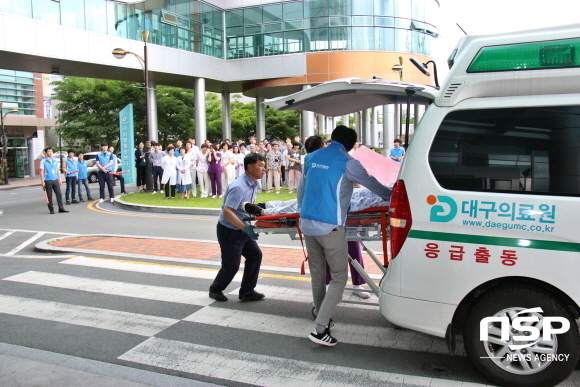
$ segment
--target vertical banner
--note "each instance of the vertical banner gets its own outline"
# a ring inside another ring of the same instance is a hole
[[[121,110],[119,115],[120,129],[120,143],[121,159],[122,171],[130,171],[123,175],[127,184],[136,183],[136,170],[134,156],[134,133],[133,110],[133,104],[129,104]]]

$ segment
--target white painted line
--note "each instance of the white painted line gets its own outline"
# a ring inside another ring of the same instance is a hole
[[[158,286],[136,284],[124,282],[87,278],[67,275],[32,271],[5,278],[3,280],[53,287],[128,297],[193,305],[206,306],[211,304],[215,301],[210,299],[207,291],[198,291]]]
[[[451,386],[455,384],[446,384],[447,380],[405,375],[309,362],[243,352],[152,337],[119,357],[121,360],[210,377],[263,386],[296,387],[347,387],[359,385],[393,385],[389,382],[405,383],[405,379],[417,386]],[[304,346],[316,345],[304,338]],[[485,385],[470,383],[472,387]]]
[[[9,231],[7,232],[1,236],[0,235],[0,240],[2,240],[15,233],[13,232],[15,231]]]
[[[258,284],[255,289],[265,294],[267,299],[272,299],[284,301],[308,303],[312,303],[313,299],[311,288],[297,288],[281,286],[275,286]],[[342,299],[345,301],[357,302],[357,304],[340,304],[340,307],[348,307],[366,309],[379,310],[377,304],[379,301],[377,296],[371,293],[370,292],[371,298],[364,300],[356,296],[351,291],[345,291]],[[233,295],[233,292],[228,293]]]
[[[9,252],[5,254],[5,256],[9,256],[13,255],[17,253],[24,248],[41,237],[46,233],[43,232],[39,232],[30,238],[13,249]]]
[[[0,231],[5,231],[20,232],[33,233],[37,233],[42,232],[46,234],[52,234],[70,236],[77,236],[82,234],[77,234],[60,232],[44,231],[34,230],[14,229],[10,229],[0,228]]]
[[[77,257],[59,263],[66,264],[84,266],[107,269],[119,270],[155,274],[194,278],[210,279],[213,280],[217,274],[217,269],[207,269],[192,267],[176,267],[164,266],[157,264],[145,262],[137,262],[133,263],[116,261],[108,259],[100,259],[81,257]],[[241,283],[242,275],[238,273],[233,280]]]
[[[0,295],[0,313],[70,324],[127,333],[144,336],[152,336],[177,323],[179,320],[168,318],[89,307],[73,305],[49,301],[10,296]]]
[[[314,320],[237,310],[207,306],[183,319],[185,321],[224,327],[248,330],[261,333],[268,333],[294,337],[307,337],[315,325]],[[373,347],[389,348],[420,352],[448,354],[448,350],[444,339],[439,338],[407,330],[373,326],[343,323],[337,322],[332,334],[341,343],[363,345]]]

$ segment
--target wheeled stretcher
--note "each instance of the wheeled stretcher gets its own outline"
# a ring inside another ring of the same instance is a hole
[[[349,212],[346,221],[346,235],[347,241],[360,241],[363,248],[366,251],[383,273],[386,273],[388,262],[388,250],[387,246],[388,238],[388,215],[389,207],[386,206],[382,207],[374,207],[354,212]],[[292,240],[303,239],[299,227],[299,213],[292,213],[290,214],[272,215],[247,218],[247,220],[255,220],[255,232],[267,234],[288,234]],[[349,261],[361,276],[364,278],[368,285],[377,296],[379,295],[379,289],[374,282],[357,261],[349,257]],[[382,243],[383,255],[383,261],[380,260],[372,249],[364,243],[366,241],[379,241]]]

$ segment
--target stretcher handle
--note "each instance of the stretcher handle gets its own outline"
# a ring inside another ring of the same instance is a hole
[[[349,256],[348,261],[363,278],[376,296],[379,297],[380,291],[380,290],[374,282],[361,266],[358,261],[357,261],[353,259]]]

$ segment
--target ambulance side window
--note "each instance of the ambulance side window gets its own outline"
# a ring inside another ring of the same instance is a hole
[[[452,112],[447,115],[439,128],[429,153],[429,163],[434,176],[443,188],[457,190],[530,194],[546,194],[575,196],[580,194],[580,106],[548,106],[540,107],[469,110],[461,110]]]

